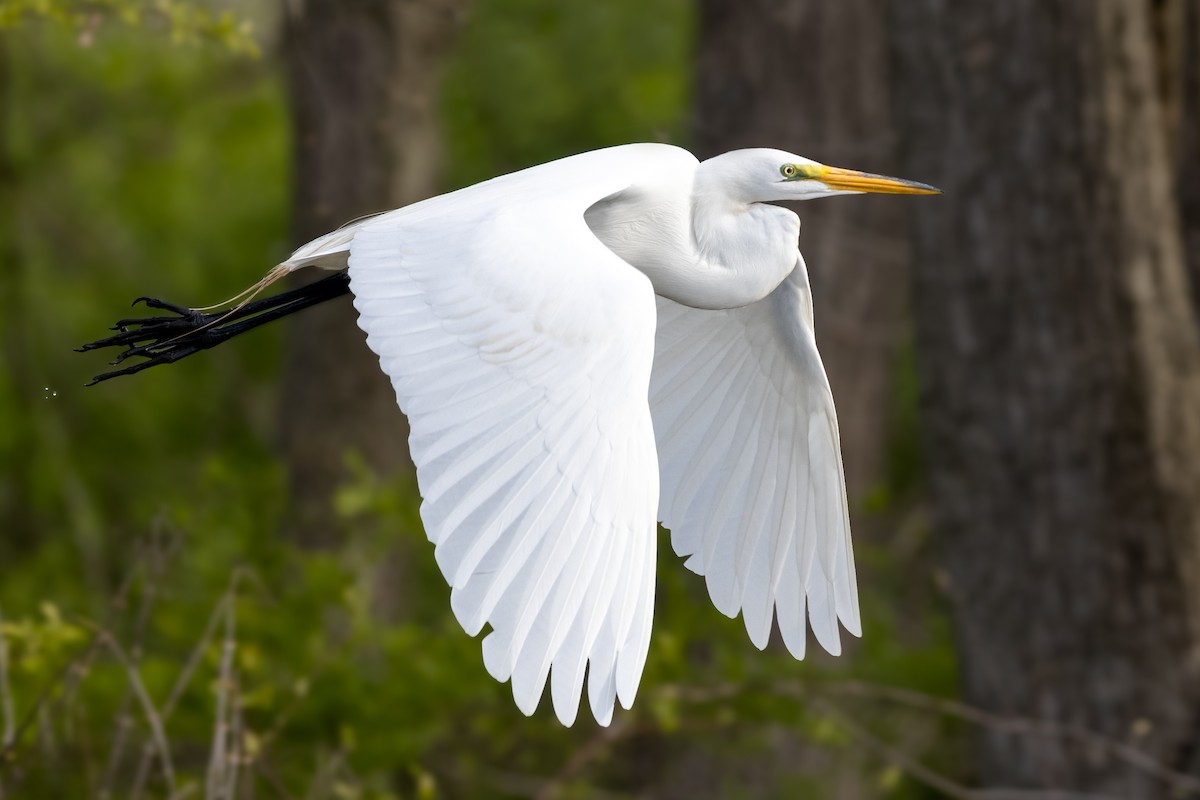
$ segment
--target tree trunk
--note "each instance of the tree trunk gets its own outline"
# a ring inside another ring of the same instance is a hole
[[[1200,3],[1195,0],[1176,0],[1181,7],[1177,16],[1180,33],[1179,51],[1175,63],[1179,71],[1179,116],[1175,152],[1178,161],[1177,187],[1184,238],[1185,253],[1191,284],[1193,307],[1200,315]]]
[[[5,288],[0,294],[0,328],[3,332],[1,351],[8,371],[13,394],[12,401],[20,423],[12,425],[13,453],[34,453],[37,446],[32,429],[34,421],[29,394],[34,385],[29,363],[27,335],[30,329],[27,318],[28,301],[25,280],[25,265],[18,241],[19,176],[10,149],[12,122],[12,62],[6,34],[0,34],[0,285]],[[14,468],[0,487],[0,523],[6,532],[2,547],[5,556],[31,548],[37,541],[30,514],[30,499],[33,493],[28,471]]]
[[[916,205],[915,306],[925,434],[937,533],[944,549],[966,696],[970,702],[1002,716],[1035,717],[1078,726],[1137,747],[1168,766],[1191,768],[1200,738],[1200,345],[1190,304],[1160,96],[1156,88],[1149,6],[1144,0],[1023,0],[949,5],[945,0],[892,0],[896,108],[903,135],[904,173],[943,187],[946,196]],[[1168,796],[1166,788],[1103,751],[1072,741],[991,732],[981,737],[981,779],[986,786],[1052,787],[1132,798]]]
[[[440,69],[452,45],[460,0],[301,0],[287,16],[285,33],[295,136],[295,241],[300,244],[361,215],[401,206],[437,192],[438,183],[437,97]],[[386,475],[412,470],[407,453],[407,425],[396,406],[394,393],[355,323],[356,315],[349,302],[325,304],[295,318],[287,344],[281,415],[282,446],[288,469],[294,514],[290,528],[299,542],[314,547],[337,542],[330,501],[333,490],[346,479],[346,455],[356,451],[373,471]]]
[[[697,155],[702,158],[740,147],[779,147],[830,164],[894,173],[894,145],[888,95],[883,0],[704,0],[701,5],[694,125]],[[794,204],[802,220],[801,246],[814,282],[818,338],[838,408],[847,482],[853,500],[885,480],[893,369],[906,327],[909,253],[899,205],[894,198],[863,198]],[[764,46],[764,42],[780,42],[784,46]]]

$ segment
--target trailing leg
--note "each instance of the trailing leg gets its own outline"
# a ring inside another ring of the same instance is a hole
[[[88,385],[92,385],[111,378],[135,373],[150,367],[174,362],[200,351],[208,349],[249,330],[312,306],[349,293],[349,279],[347,271],[343,270],[333,275],[289,291],[258,300],[246,302],[229,310],[208,312],[184,307],[147,297],[138,298],[134,303],[144,303],[151,308],[169,311],[173,315],[122,319],[113,327],[116,334],[78,347],[80,352],[109,347],[125,347],[110,364],[115,367],[134,355],[145,360],[121,369],[105,372],[95,377]]]

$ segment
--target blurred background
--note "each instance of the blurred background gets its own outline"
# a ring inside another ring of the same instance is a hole
[[[0,798],[954,798],[1026,800],[1200,797],[1200,3],[1190,0],[839,0],[279,0],[0,0]],[[403,419],[344,302],[331,303],[179,365],[83,389],[105,357],[71,350],[101,335],[140,294],[205,306],[248,286],[296,245],[349,219],[570,153],[630,141],[674,141],[703,157],[740,146],[777,146],[824,162],[935,183],[940,199],[840,198],[799,207],[816,296],[818,335],[840,414],[866,633],[838,659],[754,650],[739,620],[724,619],[662,539],[654,637],[637,704],[605,730],[586,718],[563,730],[547,705],[527,720],[483,667],[478,642],[461,633],[421,529]]]

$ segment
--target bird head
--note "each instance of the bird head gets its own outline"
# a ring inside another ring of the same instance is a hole
[[[844,194],[873,193],[904,194],[940,194],[940,190],[922,183],[827,165],[784,151],[765,148],[734,150],[704,161],[704,172],[713,177],[719,177],[719,184],[738,201],[746,203],[805,200]]]

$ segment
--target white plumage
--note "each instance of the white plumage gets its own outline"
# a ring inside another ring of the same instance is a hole
[[[665,145],[628,145],[576,156],[501,177],[353,224],[300,248],[282,267],[347,267],[362,326],[409,419],[424,522],[459,622],[471,636],[491,625],[483,644],[484,665],[497,680],[511,680],[518,708],[532,714],[549,678],[554,709],[564,725],[574,722],[586,671],[591,712],[602,725],[610,721],[615,700],[630,707],[646,660],[653,612],[657,520],[672,530],[672,544],[691,569],[705,576],[715,606],[730,617],[741,612],[754,645],[765,647],[774,615],[790,652],[804,656],[806,615],[821,646],[839,653],[837,620],[858,636],[860,624],[836,414],[814,339],[808,277],[797,249],[798,221],[792,212],[762,203],[857,191],[926,192],[929,187],[832,168],[777,150],[737,151],[699,164],[689,152]]]
[[[820,644],[832,654],[840,654],[837,618],[857,637],[861,630],[836,416],[832,396],[813,338],[811,298],[804,263],[798,260],[796,268],[770,296],[746,307],[702,312],[659,297],[659,324],[650,398],[661,465],[660,519],[672,532],[672,545],[691,570],[706,576],[710,595],[718,610],[733,618],[741,610],[750,638],[760,649],[766,647],[775,608],[784,642],[796,658],[804,657],[806,597],[811,625]]]

